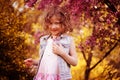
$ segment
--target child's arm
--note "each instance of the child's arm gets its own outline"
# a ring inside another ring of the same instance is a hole
[[[33,58],[29,58],[25,60],[24,61],[26,66],[29,67],[33,65],[38,65],[38,60],[32,59]]]
[[[58,47],[58,45],[54,43],[53,46],[53,52],[58,55],[59,55],[68,63],[73,66],[76,66],[78,61],[76,60],[78,60],[77,57],[75,46],[74,42],[72,41],[74,40],[71,40],[70,47],[70,55],[67,55],[64,50],[62,45],[59,45]]]

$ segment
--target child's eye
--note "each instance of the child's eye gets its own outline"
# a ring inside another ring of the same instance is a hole
[[[55,22],[55,24],[60,24],[60,22]]]
[[[61,24],[61,22],[56,22],[53,24]]]
[[[61,22],[52,22],[54,23],[50,22],[50,24],[61,24]]]
[[[54,23],[51,22],[48,24],[53,25],[61,25],[61,22],[52,22]]]

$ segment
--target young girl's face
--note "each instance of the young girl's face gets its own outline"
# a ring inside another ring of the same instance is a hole
[[[49,30],[53,37],[54,36],[59,36],[64,30],[64,28],[61,23],[58,17],[54,16],[52,16],[50,20]]]

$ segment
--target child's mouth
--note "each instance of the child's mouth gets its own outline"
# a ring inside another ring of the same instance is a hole
[[[58,29],[53,29],[50,31],[58,31]]]

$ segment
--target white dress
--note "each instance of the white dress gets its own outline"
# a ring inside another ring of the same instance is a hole
[[[34,80],[59,80],[59,72],[58,69],[59,71],[58,66],[58,59],[56,58],[58,58],[56,54],[54,54],[52,50],[52,45],[53,41],[50,37],[47,41],[47,45],[45,51],[44,50],[44,55],[43,56],[38,70],[38,74],[36,75],[36,79]]]

